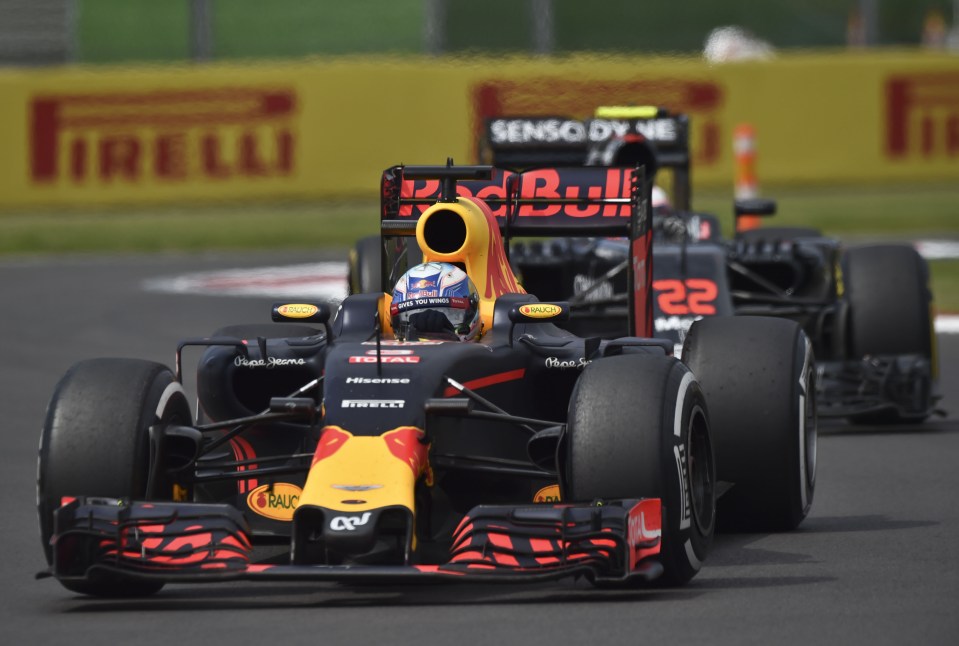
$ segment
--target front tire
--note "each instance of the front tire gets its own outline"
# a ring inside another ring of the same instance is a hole
[[[41,539],[48,563],[52,563],[53,516],[63,497],[91,496],[142,500],[146,497],[150,466],[149,427],[156,424],[191,424],[191,415],[184,391],[168,368],[158,363],[134,359],[109,358],[83,361],[71,367],[57,385],[48,407],[41,435],[38,464],[37,499]],[[108,578],[102,580],[62,584],[72,591],[103,596],[152,594],[164,584]]]
[[[651,355],[625,355],[601,359],[587,366],[578,380],[571,397],[568,420],[567,495],[572,501],[587,502],[600,499],[659,498],[665,508],[661,556],[664,573],[659,582],[666,585],[682,585],[697,574],[709,550],[715,526],[714,464],[705,399],[698,383],[684,365],[671,357]]]

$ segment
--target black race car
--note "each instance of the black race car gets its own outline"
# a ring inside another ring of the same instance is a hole
[[[692,209],[688,117],[659,108],[598,109],[604,117],[584,121],[554,117],[489,119],[479,148],[486,161],[509,168],[533,168],[543,165],[630,167],[640,164],[672,185],[671,206],[653,209],[655,335],[681,344],[693,321],[715,315],[762,315],[798,321],[812,341],[819,368],[817,401],[819,415],[869,423],[918,423],[936,412],[938,368],[934,328],[934,305],[927,264],[912,246],[901,244],[846,245],[809,227],[761,227],[738,232],[731,238],[723,237],[717,217]],[[605,313],[625,306],[629,252],[627,241],[594,237],[513,244],[510,258],[525,287],[545,299],[568,299],[575,317],[584,315],[591,330]],[[754,199],[735,202],[734,215],[768,216],[776,212],[772,200]]]
[[[294,302],[274,305],[271,323],[230,326],[178,344],[175,369],[136,359],[91,359],[72,366],[55,388],[43,426],[37,474],[40,529],[51,575],[72,591],[97,595],[151,594],[167,583],[233,580],[386,581],[532,581],[580,574],[601,584],[685,583],[700,570],[718,523],[740,529],[787,530],[798,526],[812,505],[816,465],[815,368],[807,336],[795,322],[772,318],[712,318],[692,325],[680,357],[673,356],[673,342],[652,338],[650,234],[643,171],[591,168],[545,170],[526,174],[449,166],[393,168],[383,173],[381,288],[344,299],[332,320],[325,304]],[[520,287],[507,259],[500,229],[525,236],[606,235],[629,239],[631,260],[624,336],[576,335],[557,326],[572,312],[568,303],[539,300]],[[475,282],[483,329],[479,341],[397,340],[392,333],[390,288],[408,265],[413,245],[426,260],[458,264]],[[197,370],[197,413],[192,413],[181,382],[183,349],[204,346]]]

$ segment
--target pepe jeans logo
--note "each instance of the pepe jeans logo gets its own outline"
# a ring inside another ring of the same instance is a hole
[[[329,526],[332,531],[354,531],[359,527],[367,524],[371,516],[371,512],[365,512],[360,516],[335,516],[330,522]]]
[[[545,367],[551,369],[558,369],[562,370],[569,369],[582,369],[591,362],[583,357],[576,359],[562,360],[556,357],[547,357],[545,360]]]
[[[245,357],[237,356],[234,361],[235,366],[239,367],[254,368],[265,368],[269,369],[280,366],[301,365],[305,365],[306,361],[302,358],[288,359],[274,357],[270,357],[266,359],[248,359]]]

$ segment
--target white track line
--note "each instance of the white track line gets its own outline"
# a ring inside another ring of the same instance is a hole
[[[153,291],[231,296],[274,296],[280,298],[296,298],[340,301],[347,296],[347,264],[342,262],[321,262],[277,267],[266,267],[251,269],[239,269],[205,272],[149,280],[144,283],[145,289]]]

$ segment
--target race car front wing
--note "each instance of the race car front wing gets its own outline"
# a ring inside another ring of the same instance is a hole
[[[817,412],[820,417],[846,417],[866,414],[893,413],[903,420],[924,418],[936,412],[936,404],[941,397],[936,391],[933,367],[928,358],[915,354],[906,355],[868,356],[859,360],[835,361],[820,361],[817,367]]]
[[[253,551],[248,527],[242,514],[230,505],[159,502],[139,502],[102,498],[69,498],[56,512],[52,567],[39,576],[53,576],[62,581],[94,580],[103,576],[172,582],[211,582],[227,580],[369,581],[436,580],[526,582],[582,575],[595,582],[652,581],[664,571],[659,561],[664,510],[659,499],[600,501],[587,505],[539,504],[520,506],[478,506],[466,514],[454,533],[448,562],[440,564],[361,565],[357,564],[276,565],[252,563]]]

